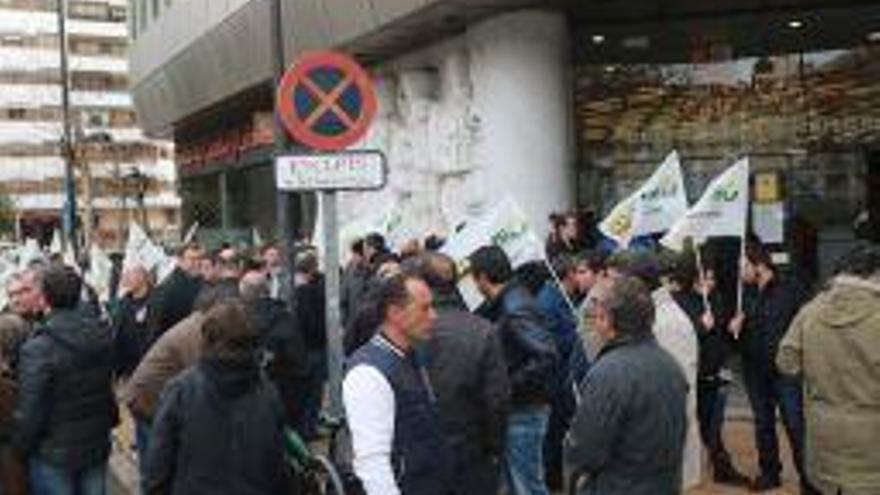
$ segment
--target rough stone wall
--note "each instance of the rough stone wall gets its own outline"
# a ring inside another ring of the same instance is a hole
[[[509,74],[511,67],[525,66],[514,71],[528,71],[531,64],[536,71],[567,71],[561,53],[558,61],[544,62],[546,52],[567,47],[558,33],[557,19],[538,12],[538,18],[516,14],[487,26],[479,26],[463,35],[393,61],[375,70],[380,110],[373,128],[358,148],[378,148],[386,153],[390,171],[388,188],[376,193],[343,193],[340,203],[341,224],[378,225],[384,219],[395,224],[390,237],[396,243],[432,232],[445,234],[450,228],[510,192],[531,215],[536,229],[543,232],[548,205],[567,207],[572,195],[570,150],[562,149],[570,145],[567,85],[556,84],[562,75],[552,74],[522,81],[516,73]],[[515,46],[505,45],[512,29],[524,23],[533,28],[519,32]],[[548,76],[553,88],[542,87]],[[523,143],[537,136],[536,143]]]

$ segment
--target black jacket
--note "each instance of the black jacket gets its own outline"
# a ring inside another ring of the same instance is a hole
[[[266,359],[265,363],[269,376],[275,381],[294,381],[303,379],[307,372],[307,353],[303,338],[299,330],[295,325],[293,317],[286,304],[282,301],[269,298],[263,298],[252,301],[247,304],[248,313],[260,334]]]
[[[372,277],[366,281],[363,294],[358,302],[356,310],[345,326],[343,345],[346,356],[350,356],[359,348],[368,342],[375,334],[376,329],[381,325],[382,318],[378,313],[378,291],[382,282],[376,277]]]
[[[479,495],[497,492],[495,483],[498,476],[495,459],[500,458],[504,443],[507,409],[510,393],[503,353],[496,333],[491,323],[466,311],[466,307],[451,295],[435,292],[435,305],[438,315],[433,328],[432,336],[427,345],[428,370],[438,402],[445,435],[455,457],[456,493]]]
[[[673,298],[688,316],[692,323],[698,338],[699,354],[699,366],[698,377],[705,379],[711,379],[717,376],[729,357],[733,347],[733,339],[727,329],[729,320],[729,316],[722,306],[722,302],[717,292],[712,293],[709,298],[715,325],[710,329],[705,328],[702,318],[705,308],[703,297],[694,290],[688,291],[678,291],[673,293]]]
[[[807,296],[805,288],[794,279],[784,279],[776,274],[763,289],[753,286],[746,286],[743,298],[743,310],[745,314],[745,322],[739,341],[740,350],[746,365],[758,367],[768,372],[775,372],[775,358],[782,340],[792,320],[806,300]]]
[[[170,383],[164,392],[162,402],[155,420],[147,460],[146,493],[150,495],[206,495],[225,494],[248,495],[276,495],[284,492],[283,413],[275,388],[262,377],[256,362],[236,365],[204,358],[195,366],[190,368]]]
[[[116,404],[112,389],[113,357],[110,330],[80,310],[52,311],[48,319],[22,347],[19,368],[20,397],[16,417],[18,428],[14,442],[18,449],[28,455],[35,455],[52,464],[74,470],[104,462],[110,453],[110,431],[117,422]]]
[[[566,440],[566,460],[573,472],[586,479],[578,493],[584,495],[669,495],[681,493],[681,482],[683,450],[687,427],[686,400],[688,385],[682,370],[675,360],[657,344],[652,335],[638,339],[621,338],[606,345],[591,368],[581,386],[581,399]]]
[[[326,346],[326,306],[324,277],[320,275],[313,280],[294,288],[294,298],[296,302],[296,321],[297,327],[301,333],[307,349],[314,352],[325,352]]]
[[[480,310],[481,315],[496,323],[505,359],[511,386],[511,407],[515,409],[522,406],[549,404],[556,365],[557,353],[554,339],[534,298],[524,287],[510,282],[496,298],[486,303]]]
[[[148,304],[148,310],[150,337],[150,344],[160,337],[163,333],[180,321],[190,315],[193,309],[194,302],[202,287],[202,280],[191,276],[178,267],[153,291]]]
[[[112,316],[112,332],[115,350],[115,356],[117,361],[116,368],[117,375],[128,376],[133,372],[146,352],[150,343],[150,335],[148,325],[148,308],[149,296],[138,299],[129,294],[119,300],[118,306]]]

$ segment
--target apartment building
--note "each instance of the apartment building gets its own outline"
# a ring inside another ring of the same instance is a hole
[[[159,239],[179,237],[180,201],[176,191],[176,175],[173,159],[173,144],[169,141],[146,138],[141,131],[128,89],[128,3],[123,0],[77,1],[67,0],[66,4],[73,157],[79,232],[105,247],[118,248],[124,240],[130,220],[140,221]],[[62,75],[58,0],[0,0],[0,188],[12,200],[16,214],[16,236],[37,238],[45,244],[60,225],[64,203],[65,155],[63,145]]]

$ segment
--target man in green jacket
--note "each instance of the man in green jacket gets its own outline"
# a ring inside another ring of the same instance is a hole
[[[783,340],[777,358],[778,369],[783,373],[803,376],[806,425],[806,462],[809,479],[826,494],[866,495],[880,493],[880,404],[880,248],[871,246],[857,249],[845,259],[840,274],[831,280],[828,287],[800,311]]]

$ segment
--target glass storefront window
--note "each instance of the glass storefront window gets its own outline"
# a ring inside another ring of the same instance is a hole
[[[581,65],[577,69],[578,122],[583,161],[590,165],[612,171],[606,175],[611,184],[612,201],[634,188],[670,150],[677,149],[682,155],[691,194],[698,196],[707,182],[736,156],[751,155],[754,170],[777,170],[783,174],[790,200],[827,199],[826,211],[819,222],[838,222],[853,218],[864,201],[865,148],[880,137],[880,47],[866,46],[852,49],[743,58],[718,63],[651,65]]]

